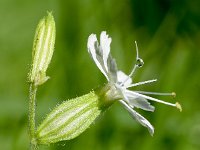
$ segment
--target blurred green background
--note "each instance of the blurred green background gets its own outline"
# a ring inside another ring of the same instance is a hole
[[[157,78],[159,82],[148,85],[138,87],[137,89],[149,91],[168,92],[175,91],[177,94],[176,100],[169,97],[157,97],[171,102],[178,101],[182,104],[183,110],[181,114],[177,109],[160,104],[154,104],[157,107],[154,113],[145,112],[138,110],[155,126],[155,133],[152,138],[146,129],[131,118],[129,114],[117,102],[105,113],[85,132],[78,137],[70,141],[62,142],[48,146],[40,146],[40,150],[54,150],[58,149],[79,150],[151,150],[200,150],[200,144],[200,43],[200,1],[179,0],[175,1],[171,0],[101,0],[27,0],[0,0],[0,150],[27,150],[29,145],[27,131],[28,97],[28,91],[27,74],[30,68],[31,58],[32,43],[36,26],[40,19],[45,16],[47,11],[52,11],[55,18],[57,29],[57,33],[55,51],[52,62],[48,70],[48,74],[51,78],[48,82],[39,88],[37,99],[37,125],[44,117],[56,104],[68,99],[82,95],[103,84],[106,82],[105,78],[97,68],[87,52],[87,38],[91,33],[95,33],[99,35],[101,31],[105,30],[112,37],[111,52],[116,59],[119,68],[127,73],[131,70],[135,56],[135,49],[134,40],[137,40],[141,56],[145,63],[144,67],[136,72],[134,78],[134,82]]]

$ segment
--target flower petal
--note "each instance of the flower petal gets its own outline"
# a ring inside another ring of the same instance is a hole
[[[127,75],[123,72],[122,71],[118,71],[117,74],[117,80],[119,83],[123,83],[124,87],[126,87],[130,85],[131,85],[132,81],[132,79]]]
[[[108,73],[109,71],[108,75],[111,82],[116,83],[117,81],[117,70],[118,72],[117,65],[115,59],[113,59],[111,55],[109,55],[108,60],[108,71],[109,69]]]
[[[103,31],[100,36],[100,47],[99,45],[95,34],[91,34],[88,39],[88,51],[91,55],[97,66],[101,71],[107,79],[109,82],[116,83],[117,81],[117,65],[115,61],[110,54],[110,48],[111,38],[109,38],[105,31]]]
[[[178,109],[181,107],[177,106],[177,103],[173,104],[175,103],[166,102],[162,100],[157,99],[143,94],[140,94],[140,93],[128,90],[127,91],[133,95],[145,98],[145,99],[157,102],[162,103],[166,105],[173,106],[173,107],[177,107]]]
[[[107,79],[107,81],[108,79],[109,81],[108,76],[104,68],[105,68],[103,61],[100,60],[103,60],[102,52],[100,51],[97,39],[95,34],[91,34],[88,39],[88,41],[87,45],[88,51],[91,55],[93,59],[97,66]]]
[[[128,102],[127,102],[131,107],[135,107],[148,111],[154,111],[155,109],[155,107],[150,104],[145,98],[138,96],[134,95],[131,91],[127,90],[125,90],[125,93],[124,93],[128,99]]]
[[[107,36],[106,31],[102,31],[104,32],[101,32],[100,39],[100,47],[102,51],[103,56],[103,60],[106,71],[109,72],[108,67],[107,61],[110,53],[110,46],[112,39],[108,37],[108,34]]]
[[[145,127],[147,127],[149,131],[149,132],[151,135],[152,137],[154,133],[154,128],[148,120],[146,119],[141,115],[131,108],[127,103],[122,100],[120,100],[121,104],[123,105],[126,110],[128,110],[128,111],[134,119],[136,119],[139,123]]]

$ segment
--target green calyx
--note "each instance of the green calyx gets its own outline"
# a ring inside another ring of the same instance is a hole
[[[99,106],[101,110],[105,110],[109,107],[115,102],[118,100],[122,99],[121,98],[120,92],[114,85],[110,84],[106,84],[103,88],[99,88],[94,92],[98,95],[99,99]]]
[[[39,126],[36,132],[36,135],[37,143],[42,144],[46,144],[55,143],[59,141],[68,140],[75,138],[88,128],[96,118],[100,115],[101,111],[99,108],[99,98],[94,92],[90,92],[90,93],[77,98],[66,101],[65,101],[54,109]]]

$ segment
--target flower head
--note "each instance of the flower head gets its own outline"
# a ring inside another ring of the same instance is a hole
[[[154,131],[154,127],[152,126],[150,122],[137,112],[133,109],[136,107],[147,111],[154,111],[155,107],[151,105],[149,101],[153,101],[157,102],[176,107],[181,110],[181,106],[179,103],[175,103],[175,104],[167,102],[148,96],[149,95],[176,95],[173,93],[160,93],[140,91],[135,91],[129,90],[129,88],[157,81],[156,79],[141,82],[135,83],[133,83],[131,78],[136,70],[137,69],[143,66],[144,62],[143,61],[139,56],[137,44],[135,41],[136,47],[136,62],[130,74],[126,75],[123,71],[117,69],[117,65],[115,61],[112,57],[110,53],[110,46],[112,39],[107,35],[105,31],[103,31],[100,36],[100,45],[98,42],[97,38],[95,34],[91,34],[88,39],[87,48],[88,46],[88,51],[91,55],[95,63],[100,70],[104,75],[105,76],[112,91],[107,90],[106,93],[107,98],[109,101],[113,100],[118,100],[138,122],[144,126],[147,127],[151,135],[153,135]]]

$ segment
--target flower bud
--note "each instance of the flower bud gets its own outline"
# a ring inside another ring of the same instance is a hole
[[[100,114],[102,111],[99,106],[99,96],[94,92],[89,92],[91,93],[76,98],[71,100],[65,101],[60,105],[55,108],[49,115],[47,115],[46,119],[41,123],[36,132],[36,139],[38,144],[46,144],[55,143],[59,141],[68,140],[72,139],[78,136],[87,129]]]
[[[33,83],[34,83],[35,86],[40,85],[47,81],[49,78],[50,77],[46,76],[46,71],[51,60],[54,50],[55,36],[56,32],[54,19],[51,13],[48,13],[48,15],[42,19],[40,21],[37,27],[35,35],[33,44],[32,59],[32,66],[31,70],[29,74],[29,81]]]

